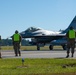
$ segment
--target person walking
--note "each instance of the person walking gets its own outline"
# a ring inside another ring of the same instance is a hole
[[[69,56],[70,50],[71,48],[71,57],[73,57],[74,53],[75,45],[75,41],[76,33],[72,26],[71,26],[69,30],[66,34],[67,40],[67,54],[66,58],[70,57]]]
[[[17,30],[16,30],[14,35],[12,36],[13,46],[15,52],[15,56],[18,56],[18,53],[20,57],[21,55],[20,48],[20,44],[22,39],[20,34],[19,34]]]

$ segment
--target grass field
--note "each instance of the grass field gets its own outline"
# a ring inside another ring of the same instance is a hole
[[[25,60],[24,65],[23,67],[22,63],[22,59],[17,59],[19,58],[15,59],[0,59],[0,75],[57,75],[55,74],[60,75],[76,75],[75,72],[76,74],[76,60],[74,59],[49,59],[51,58],[45,59],[47,58],[41,59],[27,59],[29,58],[25,59],[23,60]]]
[[[0,59],[0,75],[76,75],[76,59],[65,59],[67,58],[63,59],[57,59],[55,58],[56,59],[48,58],[34,59],[27,58],[23,60],[25,60],[24,65],[22,65],[22,59],[20,58],[13,58],[11,59]],[[21,50],[36,50],[36,46],[21,46]],[[1,50],[11,50],[14,48],[11,46],[3,46],[2,45]],[[44,46],[46,47],[42,47],[41,50],[49,50],[48,46]],[[54,49],[57,49],[55,50],[60,49],[62,50],[62,48],[60,47],[54,47]]]
[[[21,46],[21,50],[37,50],[37,47],[35,46]],[[1,46],[1,50],[13,50],[13,46]],[[40,50],[49,50],[49,46],[43,46],[45,47],[41,47]],[[63,50],[61,46],[54,46],[54,49],[59,49]]]

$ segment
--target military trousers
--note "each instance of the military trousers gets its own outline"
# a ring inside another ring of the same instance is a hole
[[[70,48],[71,50],[72,55],[74,53],[75,45],[75,40],[68,40],[67,43],[67,52],[69,55],[70,52]]]
[[[20,43],[18,42],[14,42],[13,44],[15,55],[16,56],[18,56],[18,53],[20,57],[21,56],[20,47]]]

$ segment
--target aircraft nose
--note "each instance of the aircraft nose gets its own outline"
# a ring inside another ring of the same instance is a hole
[[[25,31],[24,31],[19,34],[25,34]]]

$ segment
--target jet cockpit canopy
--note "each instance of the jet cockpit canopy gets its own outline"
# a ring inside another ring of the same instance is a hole
[[[26,32],[33,32],[39,30],[41,30],[41,28],[35,27],[31,27],[27,29]]]

